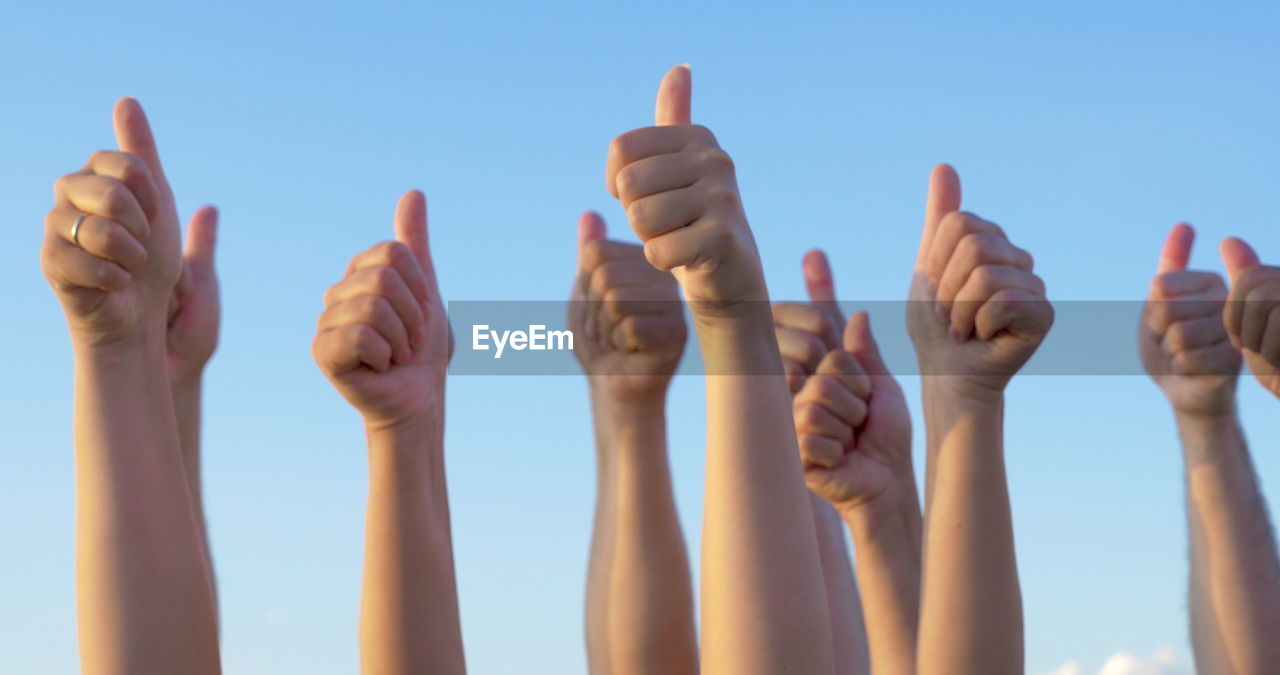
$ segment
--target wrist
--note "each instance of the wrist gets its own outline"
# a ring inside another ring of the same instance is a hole
[[[994,386],[990,383],[979,381],[967,376],[953,375],[927,375],[922,378],[922,393],[926,400],[932,399],[947,404],[986,407],[1003,404],[1004,384]]]
[[[136,364],[140,361],[164,367],[165,337],[163,326],[158,329],[141,329],[121,338],[104,339],[100,336],[72,333],[73,351],[78,362],[90,365]]]
[[[906,531],[913,513],[919,518],[919,506],[917,492],[913,477],[902,477],[897,479],[875,498],[854,504],[844,505],[836,505],[836,510],[857,541],[872,541]]]

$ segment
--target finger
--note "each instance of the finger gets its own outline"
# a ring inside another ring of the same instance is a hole
[[[146,241],[150,230],[147,217],[131,190],[123,183],[113,178],[93,174],[79,173],[65,176],[56,183],[55,190],[76,210],[119,222],[141,241]]]
[[[927,259],[926,255],[932,244],[934,234],[946,214],[959,210],[961,203],[961,186],[958,174],[954,168],[946,164],[939,164],[934,167],[931,173],[925,211],[925,221],[916,265],[917,271],[924,271]]]
[[[325,292],[324,302],[327,307],[358,297],[366,296],[383,297],[390,303],[404,324],[415,346],[420,345],[424,337],[425,314],[421,304],[415,297],[412,291],[399,272],[388,266],[362,268],[329,289]]]
[[[1265,360],[1273,366],[1280,367],[1280,305],[1275,305],[1269,312],[1261,348],[1257,351]]]
[[[411,190],[403,195],[398,202],[394,222],[396,241],[402,243],[411,251],[425,281],[429,298],[438,298],[439,294],[437,278],[430,252],[427,205],[425,195],[418,190]]]
[[[978,267],[988,265],[1003,265],[1030,272],[1032,268],[1031,257],[1027,252],[1014,246],[1002,236],[990,233],[976,233],[967,235],[957,243],[939,279],[936,298],[945,306],[949,307],[958,292]]]
[[[623,168],[647,158],[703,150],[719,149],[718,144],[713,133],[705,127],[698,125],[685,126],[659,126],[636,129],[616,137],[610,144],[606,164],[606,186],[614,197],[620,196],[617,184],[617,175]]]
[[[345,276],[351,276],[358,270],[370,267],[390,267],[396,270],[413,293],[419,303],[424,304],[432,298],[431,291],[428,287],[426,278],[415,254],[403,242],[382,242],[359,254],[349,263]]]
[[[97,151],[90,156],[87,167],[92,173],[116,179],[128,187],[137,200],[145,215],[149,218],[154,217],[159,211],[161,196],[150,169],[142,159],[135,155],[123,152],[105,151]]]
[[[1188,270],[1183,269],[1161,274],[1153,279],[1149,291],[1149,297],[1156,299],[1171,298],[1207,290],[1217,287],[1222,287],[1221,278],[1217,273]]]
[[[690,65],[686,63],[675,66],[666,73],[660,85],[655,106],[655,126],[691,125],[691,102],[692,80]]]
[[[1253,287],[1242,302],[1233,303],[1243,305],[1243,317],[1241,322],[1239,336],[1239,347],[1260,352],[1265,334],[1269,314],[1277,304],[1277,299],[1268,291],[1268,287],[1264,285]]]
[[[840,346],[839,337],[837,332],[826,314],[816,306],[793,303],[777,303],[773,309],[773,316],[776,325],[810,333],[823,340],[827,350],[835,349]]]
[[[375,328],[367,324],[349,324],[322,331],[317,337],[313,351],[317,362],[323,370],[334,375],[346,373],[364,365],[377,372],[386,372],[391,365],[392,348]]]
[[[830,323],[833,334],[838,334],[844,322],[843,315],[836,298],[833,275],[826,255],[821,249],[814,249],[807,252],[802,260],[802,271],[810,301],[824,313]]]
[[[870,380],[862,366],[852,354],[842,349],[836,349],[827,353],[820,362],[814,371],[815,376],[822,375],[834,378],[858,398],[865,399],[870,396],[871,390]]]
[[[843,336],[843,348],[855,356],[869,376],[876,377],[890,376],[890,374],[880,354],[878,347],[871,330],[869,315],[865,312],[856,312],[846,324]]]
[[[1155,335],[1163,335],[1171,324],[1180,320],[1209,316],[1222,316],[1233,309],[1230,305],[1242,303],[1227,303],[1224,298],[1226,293],[1219,276],[1216,287],[1212,286],[1208,290],[1170,298],[1151,300],[1145,306],[1147,328]]]
[[[706,191],[697,186],[680,189],[649,196],[632,202],[626,208],[628,218],[638,237],[645,241],[688,225],[700,218],[705,211],[707,202],[705,197]]]
[[[61,291],[68,291],[78,289],[95,289],[106,292],[122,291],[132,282],[132,276],[117,263],[95,256],[56,237],[46,239],[45,253],[49,278],[54,288]]]
[[[960,339],[966,339],[973,333],[976,314],[985,301],[1002,288],[1022,289],[1036,296],[1043,296],[1045,292],[1043,281],[1033,273],[1008,265],[990,265],[984,264],[975,268],[956,294],[949,311],[952,328]]]
[[[1261,264],[1259,256],[1250,245],[1241,239],[1232,236],[1220,242],[1220,253],[1229,276],[1233,284],[1237,275],[1247,269]]]
[[[183,256],[189,268],[197,275],[207,277],[215,273],[215,258],[219,213],[215,206],[206,206],[197,210],[190,220],[186,237]]]
[[[391,348],[392,362],[399,364],[409,363],[413,357],[407,328],[388,300],[378,296],[358,296],[337,303],[327,308],[320,318],[320,330],[327,330],[349,325],[363,324],[373,326]]]
[[[632,315],[621,318],[613,327],[610,340],[615,349],[635,353],[647,352],[651,353],[683,346],[687,336],[682,317],[678,315],[664,314],[652,314],[648,315]]]
[[[793,360],[784,358],[782,362],[784,374],[788,385],[789,392],[793,394],[797,393],[802,387],[808,376],[808,373],[803,365]]]
[[[1172,228],[1166,239],[1161,251],[1157,274],[1161,274],[1186,269],[1196,234],[1191,226],[1184,223],[1179,223]]]
[[[802,463],[806,466],[813,466],[831,469],[840,466],[844,457],[844,445],[834,439],[819,435],[806,433],[799,435],[798,442]]]
[[[158,188],[163,189],[167,188],[167,181],[161,163],[155,139],[146,114],[139,102],[130,96],[117,101],[113,113],[113,125],[118,146],[121,151],[137,156],[146,163]]]
[[[866,420],[867,410],[866,400],[848,389],[844,382],[834,376],[822,374],[815,374],[806,381],[797,398],[802,400],[818,402],[851,428],[858,428]]]
[[[812,333],[778,326],[775,331],[781,355],[784,360],[789,360],[801,366],[806,374],[813,372],[829,350],[821,338]]]
[[[986,341],[1004,331],[1023,338],[1037,338],[1044,335],[1052,324],[1053,312],[1051,305],[1046,299],[1023,290],[1006,288],[998,291],[981,306],[975,318],[975,327],[977,338]]]
[[[1174,374],[1221,375],[1235,375],[1239,373],[1241,361],[1241,352],[1228,341],[1224,340],[1212,345],[1182,351],[1174,354],[1171,364]]]
[[[937,229],[928,256],[927,271],[929,278],[938,281],[942,278],[945,269],[961,242],[973,235],[992,235],[991,239],[1002,239],[1007,240],[1002,229],[995,224],[971,213],[956,211],[944,216]]]
[[[584,251],[589,243],[604,240],[607,230],[606,224],[601,215],[593,211],[586,211],[580,217],[578,225],[578,252],[579,270],[590,269],[584,265],[585,260]]]
[[[633,247],[639,255],[637,259],[614,260],[603,263],[590,272],[587,278],[587,299],[600,299],[612,288],[635,287],[644,291],[650,299],[674,303],[679,301],[678,286],[670,273],[656,269],[643,258],[643,248]]]
[[[697,266],[713,258],[713,251],[709,250],[721,229],[719,224],[705,219],[701,219],[687,226],[678,228],[653,237],[644,242],[644,257],[655,267],[661,270],[670,270],[678,267]]]
[[[708,147],[700,150],[684,152],[679,151],[644,157],[626,164],[619,169],[614,179],[619,199],[624,206],[637,199],[693,185],[704,175],[734,171],[734,164],[728,154],[718,147]]]
[[[91,255],[115,262],[128,272],[135,273],[144,266],[148,258],[145,246],[120,223],[94,215],[86,216],[80,212],[63,208],[51,211],[47,217],[47,229],[65,243],[79,247]],[[76,236],[72,236],[71,229],[83,215]]]
[[[797,397],[793,406],[797,433],[803,434],[807,433],[821,435],[838,441],[842,447],[851,447],[853,440],[853,429],[819,402],[800,398],[805,393],[803,388],[801,392]]]
[[[620,321],[624,316],[662,314],[671,314],[674,304],[669,298],[656,297],[652,290],[644,287],[628,286],[610,287],[601,297],[601,307],[612,322]]]
[[[1223,341],[1227,338],[1227,333],[1220,316],[1216,313],[1210,315],[1173,322],[1166,330],[1161,339],[1162,345],[1165,351],[1170,354],[1211,345]]]

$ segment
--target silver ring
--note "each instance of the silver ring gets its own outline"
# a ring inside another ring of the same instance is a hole
[[[79,231],[81,225],[87,217],[87,215],[82,213],[76,219],[71,227],[70,231],[71,239],[76,246],[82,248],[78,239]]]

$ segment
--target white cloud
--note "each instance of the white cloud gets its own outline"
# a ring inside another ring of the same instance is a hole
[[[1145,658],[1140,658],[1127,651],[1121,651],[1109,657],[1098,671],[1096,675],[1189,675],[1191,671],[1179,664],[1174,649],[1170,647],[1161,647]],[[1079,662],[1072,660],[1064,663],[1057,668],[1041,675],[1085,675],[1085,669]]]

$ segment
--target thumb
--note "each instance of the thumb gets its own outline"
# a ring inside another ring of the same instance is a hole
[[[1195,237],[1195,231],[1189,224],[1179,223],[1172,228],[1167,237],[1162,248],[1156,274],[1165,274],[1169,272],[1184,270],[1188,264]]]
[[[217,230],[219,214],[217,209],[212,206],[206,206],[199,209],[192,217],[188,227],[183,256],[189,266],[195,271],[201,274],[208,274],[213,272],[217,237]]]
[[[860,311],[851,316],[846,324],[843,337],[844,349],[854,355],[869,375],[874,376],[890,376],[889,372],[883,361],[871,331],[869,315],[864,311]]]
[[[1220,247],[1220,252],[1229,276],[1233,282],[1238,273],[1255,266],[1261,264],[1260,258],[1250,245],[1241,239],[1233,237],[1222,240]]]
[[[436,292],[435,273],[430,254],[427,219],[427,207],[425,195],[416,189],[403,194],[397,205],[394,221],[395,239],[408,247],[419,264],[431,289]]]
[[[580,216],[578,227],[578,255],[579,269],[583,264],[583,254],[584,246],[593,241],[604,239],[606,232],[606,225],[602,217],[594,211],[587,211]]]
[[[819,249],[814,249],[807,252],[802,261],[802,270],[808,295],[811,302],[826,314],[832,322],[834,329],[838,333],[843,320],[842,314],[837,302],[834,286],[834,282],[828,259],[824,252]]]
[[[947,214],[960,209],[962,192],[958,174],[952,166],[944,163],[935,166],[931,172],[926,203],[924,228],[917,260],[917,269],[923,269],[924,259],[930,249],[932,241],[941,220]]]
[[[166,183],[154,136],[145,112],[139,102],[130,96],[117,101],[113,113],[114,132],[119,149],[123,152],[135,155],[146,163],[157,183],[162,185]]]
[[[692,86],[691,69],[688,64],[680,64],[667,71],[659,88],[655,108],[655,126],[691,125],[691,90]]]

